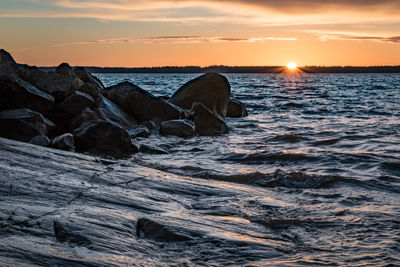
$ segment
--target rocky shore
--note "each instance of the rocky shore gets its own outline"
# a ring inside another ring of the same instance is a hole
[[[8,267],[21,266],[184,266],[235,265],[276,257],[282,254],[278,250],[271,248],[271,244],[281,245],[282,241],[251,237],[264,227],[240,218],[228,217],[227,203],[237,208],[243,200],[257,198],[262,193],[248,186],[211,180],[207,181],[167,173],[140,165],[133,159],[113,160],[43,147],[2,138],[0,139],[0,266]],[[231,225],[227,230],[227,224]]]
[[[228,127],[224,121],[226,117],[238,117],[247,116],[246,108],[241,102],[230,98],[231,89],[228,80],[218,73],[208,73],[188,82],[176,91],[171,98],[157,97],[130,82],[125,82],[106,88],[100,80],[83,68],[72,68],[66,63],[62,63],[53,71],[45,72],[36,67],[16,63],[10,54],[4,50],[0,50],[0,136],[15,140],[69,151],[86,152],[119,158],[128,156],[139,151],[145,152],[149,149],[138,147],[135,143],[135,138],[147,137],[151,134],[174,135],[186,138],[198,135],[220,135],[228,132]]]

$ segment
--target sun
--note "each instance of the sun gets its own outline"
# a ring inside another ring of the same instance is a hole
[[[293,71],[297,69],[297,64],[294,62],[290,62],[287,64],[287,68],[292,71]]]

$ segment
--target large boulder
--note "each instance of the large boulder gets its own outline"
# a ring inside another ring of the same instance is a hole
[[[228,128],[224,121],[216,115],[210,110],[202,104],[198,102],[194,102],[191,111],[191,115],[196,127],[196,132],[200,135],[210,136],[222,134],[228,132]]]
[[[70,151],[74,151],[75,147],[74,144],[74,138],[72,134],[70,133],[65,133],[65,134],[55,137],[51,142],[51,147],[62,150]]]
[[[101,96],[101,92],[100,90],[95,84],[91,83],[84,83],[78,90],[85,93],[89,95],[94,99],[96,99]]]
[[[195,132],[195,125],[192,121],[188,120],[169,120],[171,121],[166,121],[161,124],[160,133],[164,135],[173,135],[181,137],[189,137],[194,136]]]
[[[135,118],[134,118],[121,109],[111,101],[105,97],[101,95],[97,100],[96,102],[96,106],[97,108],[95,110],[98,116],[102,119],[106,121],[117,123],[119,125],[124,128],[128,128],[132,126],[133,125],[137,125],[138,123]]]
[[[73,73],[72,69],[68,63],[62,63],[56,68],[55,72],[60,75],[71,76],[73,75]]]
[[[32,85],[25,81],[16,77],[9,76],[11,77],[2,76],[0,79],[0,110],[10,109],[27,108],[45,114],[51,109],[55,101],[54,97],[38,89]]]
[[[69,129],[71,132],[76,129],[80,127],[83,123],[91,121],[96,121],[101,120],[95,111],[94,111],[89,108],[85,108],[81,113],[75,116],[69,121],[68,125]]]
[[[208,73],[190,81],[177,90],[170,99],[169,102],[184,109],[190,109],[194,102],[199,102],[223,119],[226,117],[230,95],[230,85],[226,77],[216,73]]]
[[[35,86],[39,89],[55,97],[57,102],[61,102],[75,91],[79,89],[84,83],[75,75],[61,75],[57,73],[53,72],[44,72],[35,67],[25,66],[18,66],[18,73],[19,77]]]
[[[88,83],[93,84],[100,90],[102,90],[105,88],[101,81],[95,76],[94,76],[83,67],[79,67],[74,70],[75,75],[81,79],[84,83]]]
[[[16,64],[16,63],[12,56],[8,52],[3,49],[0,49],[0,64],[9,63]]]
[[[66,99],[65,99],[61,106],[62,109],[66,112],[73,115],[77,115],[81,113],[85,108],[90,108],[94,106],[95,104],[94,99],[89,95],[79,91],[75,91]]]
[[[7,110],[0,112],[0,136],[3,137],[20,141],[27,142],[33,138],[38,135],[42,135],[46,136],[50,131],[54,130],[55,125],[41,114],[25,108],[26,109],[17,109]]]
[[[234,99],[230,99],[229,103],[228,104],[227,117],[237,118],[240,117],[244,117],[248,116],[248,113],[246,107],[243,103],[238,100]]]
[[[119,158],[120,157],[128,156],[132,153],[138,152],[138,148],[133,144],[129,135],[126,131],[116,124],[104,121],[91,121],[83,124],[73,132],[75,140],[75,145],[77,150],[83,152],[88,152],[109,155]]]
[[[103,93],[106,97],[128,113],[137,119],[139,122],[148,121],[156,117],[160,118],[163,121],[184,118],[185,114],[182,109],[166,101],[159,97],[157,97],[135,85],[129,82],[124,82],[105,89]]]

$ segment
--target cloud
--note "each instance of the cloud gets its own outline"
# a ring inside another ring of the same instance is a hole
[[[29,1],[39,3],[50,3],[69,8],[85,8],[132,9],[136,10],[141,9],[171,8],[171,2],[180,7],[197,5],[222,4],[226,5],[229,4],[251,6],[277,10],[284,13],[287,12],[291,12],[312,13],[318,10],[335,8],[348,9],[365,9],[373,7],[393,8],[400,9],[400,1],[396,0],[310,0],[254,0],[250,1],[246,0],[134,0],[136,1],[128,0],[26,0]]]
[[[380,36],[370,36],[360,35],[340,34],[331,34],[327,33],[329,34],[324,34],[320,35],[319,39],[323,41],[330,40],[343,40],[364,41],[373,41],[389,43],[400,43],[400,36],[392,36],[388,37]]]
[[[149,43],[157,44],[162,43],[166,44],[177,43],[221,43],[225,42],[246,43],[251,43],[269,41],[296,41],[298,38],[290,37],[263,37],[249,38],[227,37],[205,36],[156,36],[154,37],[140,37],[122,38],[108,39],[88,41],[85,41],[74,43],[79,45],[86,44],[120,44],[137,42],[139,41]]]

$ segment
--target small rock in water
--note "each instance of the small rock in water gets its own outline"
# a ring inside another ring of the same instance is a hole
[[[231,98],[228,104],[227,118],[228,117],[236,118],[240,117],[244,117],[248,116],[248,113],[246,108],[244,104],[238,100],[234,99]]]
[[[148,128],[146,126],[142,125],[136,125],[138,126],[134,126],[128,129],[128,132],[131,138],[143,137],[146,138],[150,136],[150,132]]]
[[[40,146],[47,147],[50,143],[51,142],[49,138],[47,136],[39,135],[37,136],[36,136],[29,141],[29,143]]]
[[[51,146],[54,148],[67,151],[74,151],[75,148],[74,143],[74,139],[73,135],[69,133],[65,133],[65,134],[59,136],[53,139],[51,143]]]
[[[193,120],[196,126],[196,131],[199,135],[203,135],[208,136],[217,135],[225,133],[228,131],[228,127],[226,125],[224,121],[217,116],[210,110],[199,102],[194,102],[192,108],[192,112]]]
[[[188,120],[169,120],[171,121],[166,121],[161,124],[160,133],[164,135],[173,135],[181,137],[189,137],[194,136],[195,132],[195,125],[192,121]]]

